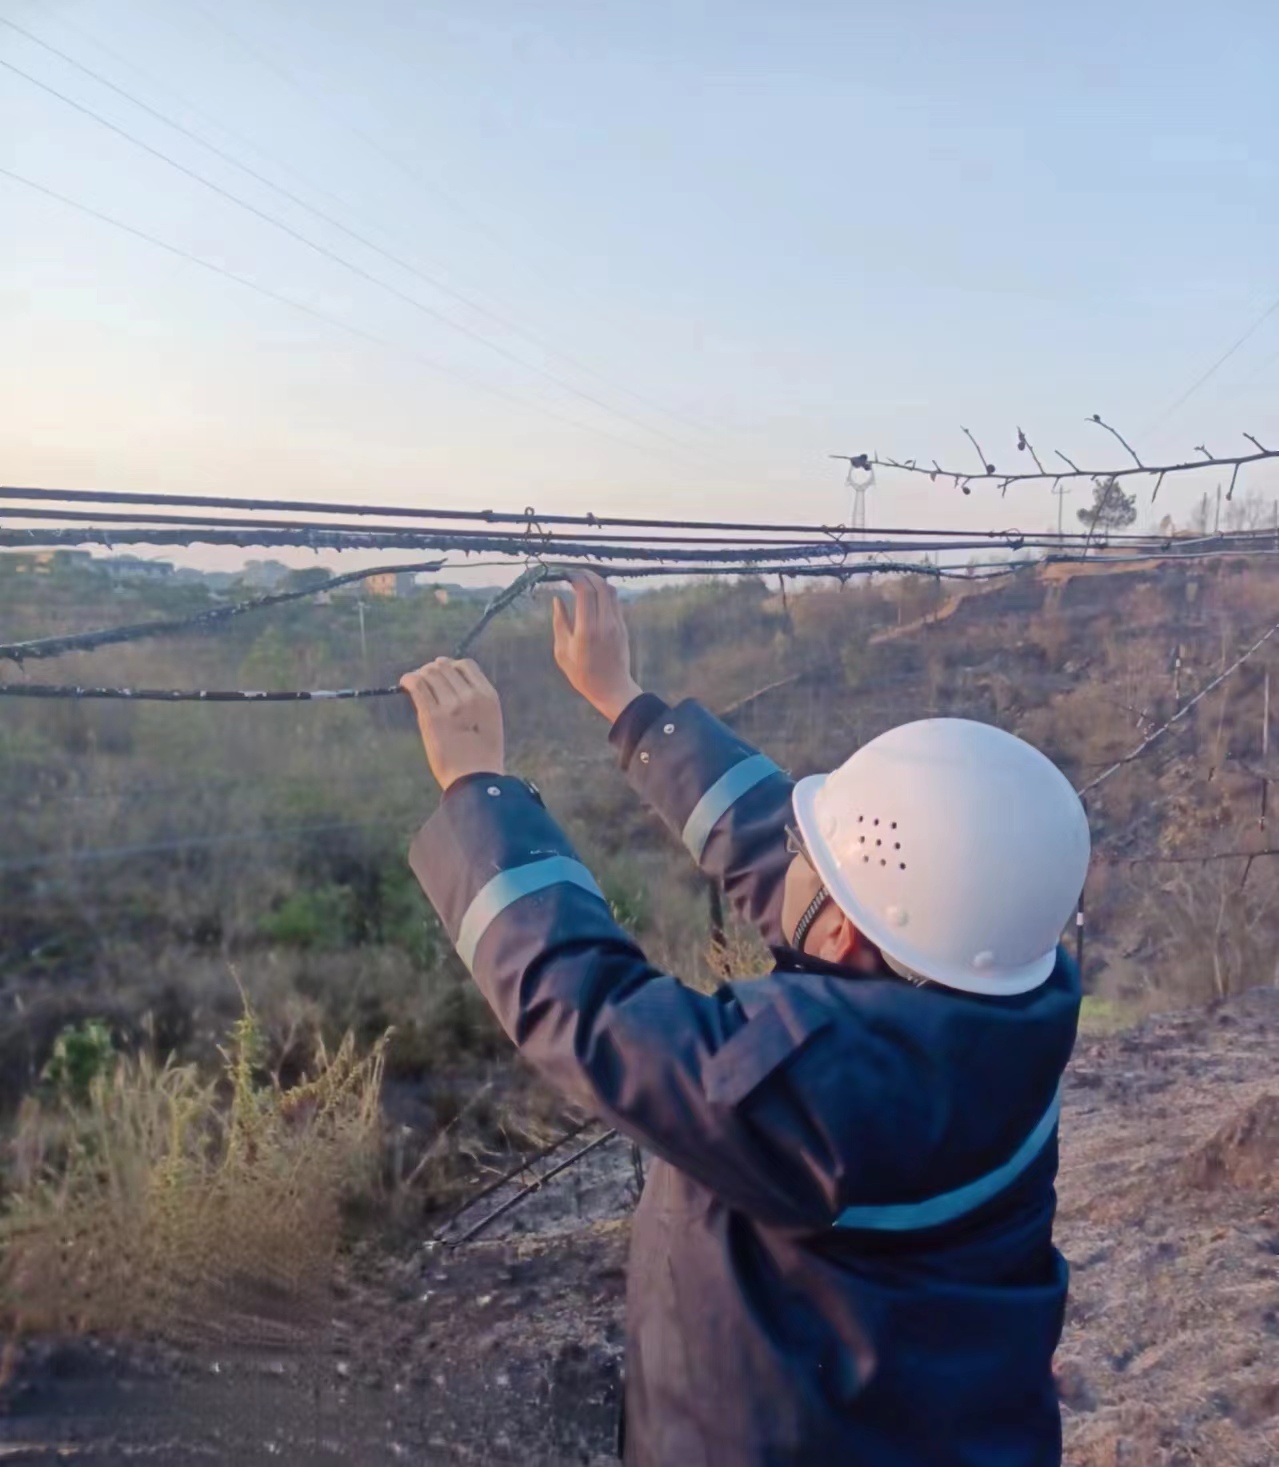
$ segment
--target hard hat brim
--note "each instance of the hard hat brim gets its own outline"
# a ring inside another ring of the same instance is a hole
[[[794,813],[813,865],[834,902],[864,936],[891,958],[918,975],[955,990],[986,996],[1014,996],[1032,991],[1047,981],[1056,967],[1057,947],[1033,962],[996,975],[979,973],[952,963],[942,963],[912,948],[886,921],[863,903],[852,883],[837,862],[821,829],[814,805],[829,776],[822,773],[799,780],[791,797]]]

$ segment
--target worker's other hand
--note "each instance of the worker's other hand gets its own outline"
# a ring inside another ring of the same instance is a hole
[[[557,597],[553,604],[555,661],[573,688],[612,723],[642,691],[631,675],[629,636],[615,589],[600,576],[588,571],[572,571],[567,574],[573,594],[573,609]]]
[[[500,774],[504,772],[504,735],[502,711],[498,694],[473,660],[458,661],[442,657],[402,677],[399,685],[413,700],[429,765],[442,790],[446,790],[459,779],[470,774]]]

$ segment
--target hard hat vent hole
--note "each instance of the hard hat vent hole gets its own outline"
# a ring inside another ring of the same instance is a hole
[[[907,869],[905,862],[900,863],[899,869],[903,871]]]
[[[881,839],[876,839],[875,843],[877,847],[881,847],[883,843]]]
[[[880,863],[881,867],[885,867],[887,864],[886,860],[881,858]]]
[[[879,826],[880,822],[878,818],[874,818],[873,824],[877,827]]]
[[[891,829],[896,830],[898,827],[896,820],[891,823]]]

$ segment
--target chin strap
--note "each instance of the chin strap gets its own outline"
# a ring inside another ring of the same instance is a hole
[[[803,945],[817,917],[831,899],[830,895],[825,887],[821,887],[816,895],[797,922],[792,938],[792,946],[797,952],[803,953]]]

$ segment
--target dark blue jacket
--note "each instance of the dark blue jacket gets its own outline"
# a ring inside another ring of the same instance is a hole
[[[993,1000],[884,977],[857,977],[790,953],[779,929],[792,781],[693,701],[672,710],[648,695],[628,709],[613,732],[630,780],[777,953],[777,972],[705,995],[654,969],[623,930],[534,790],[516,778],[480,776],[456,784],[412,846],[411,864],[506,1032],[548,1081],[656,1155],[634,1223],[628,1286],[627,1464],[648,1467],[1058,1467],[1062,1432],[1051,1367],[1062,1324],[1068,1273],[1052,1242],[1057,1157],[1056,1096],[1075,1036],[1081,990],[1064,952],[1047,984],[1025,996]]]

